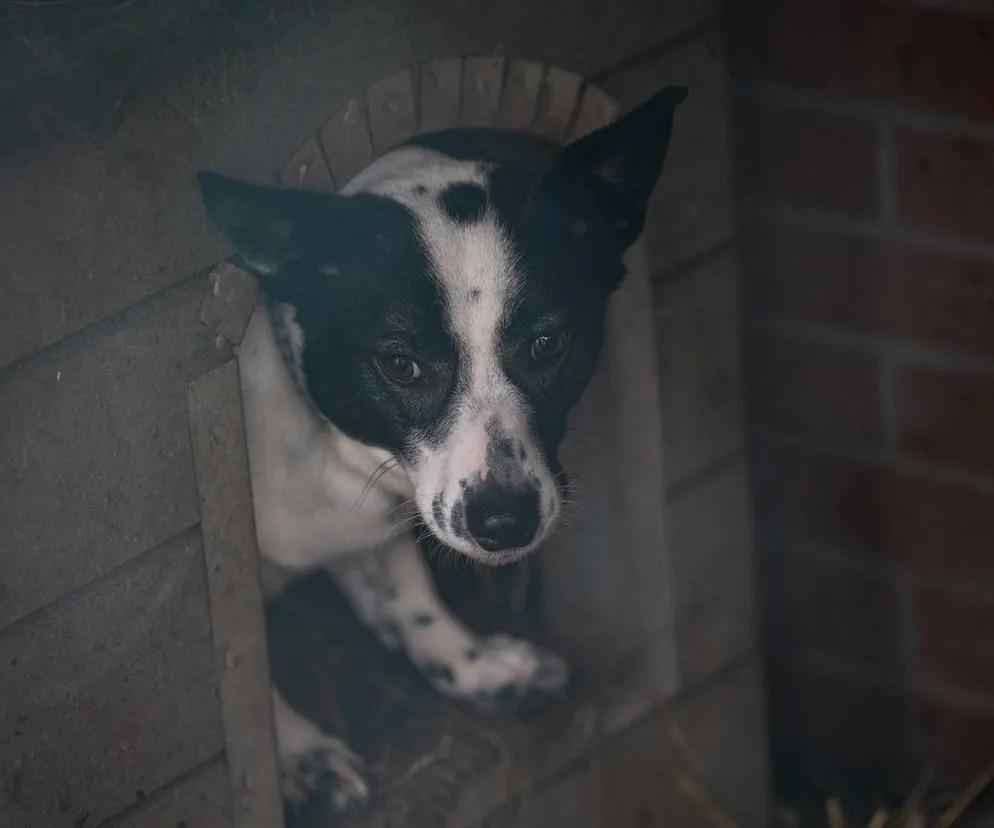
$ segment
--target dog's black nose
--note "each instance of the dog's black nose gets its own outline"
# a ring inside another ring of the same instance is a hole
[[[480,547],[490,552],[527,546],[534,539],[539,523],[539,503],[538,492],[531,488],[484,487],[481,491],[469,494],[466,510],[467,529]]]

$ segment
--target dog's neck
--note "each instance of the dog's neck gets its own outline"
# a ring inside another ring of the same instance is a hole
[[[273,334],[285,368],[298,392],[312,414],[320,422],[334,429],[333,424],[315,404],[308,390],[303,364],[304,333],[296,320],[296,309],[291,305],[265,298],[265,307]]]

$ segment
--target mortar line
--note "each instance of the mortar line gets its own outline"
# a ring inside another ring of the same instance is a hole
[[[225,757],[225,751],[221,750],[200,761],[190,768],[171,779],[147,794],[141,799],[133,802],[95,825],[94,828],[111,828],[125,818],[139,812],[160,799],[164,795],[182,784],[192,779],[223,761]]]
[[[83,596],[102,582],[134,566],[138,566],[148,558],[160,552],[166,545],[180,541],[199,532],[200,524],[198,521],[181,529],[177,532],[130,556],[112,567],[81,583],[6,623],[0,630],[0,639],[12,634],[19,628],[37,621],[49,613],[55,611],[64,602]]]
[[[949,255],[978,259],[988,262],[994,261],[994,245],[989,242],[955,238],[936,234],[926,228],[906,227],[899,224],[888,226],[878,220],[853,217],[847,214],[745,197],[739,197],[736,202],[737,211],[747,219],[756,219],[825,232],[834,232],[857,238],[898,244],[911,248],[927,250]]]
[[[612,75],[630,69],[635,68],[672,49],[693,41],[703,34],[719,27],[720,16],[711,16],[690,24],[684,28],[675,32],[668,37],[641,50],[604,67],[591,74],[587,79],[591,83],[599,85]]]
[[[125,306],[104,317],[97,319],[80,329],[67,334],[28,353],[23,355],[0,367],[0,389],[18,375],[32,367],[35,362],[43,364],[45,360],[64,359],[76,349],[91,341],[108,336],[130,325],[147,319],[176,300],[178,295],[191,288],[199,280],[205,278],[223,259],[210,265],[194,269],[192,273]]]

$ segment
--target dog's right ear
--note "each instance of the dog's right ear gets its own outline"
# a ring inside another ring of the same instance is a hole
[[[265,280],[277,274],[291,258],[298,257],[314,244],[309,237],[317,216],[329,212],[332,197],[302,191],[284,190],[237,181],[211,172],[199,172],[198,177],[202,198],[207,211],[230,246],[249,268]]]

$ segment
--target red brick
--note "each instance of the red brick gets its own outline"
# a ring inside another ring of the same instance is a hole
[[[773,646],[817,651],[880,665],[897,666],[901,655],[902,622],[903,616],[901,600],[893,579],[887,575],[866,573],[848,565],[783,554],[769,554],[763,559],[764,589],[767,634]]]
[[[900,424],[900,443],[904,450],[915,455],[985,473],[994,473],[994,376],[942,372],[929,369],[916,369],[908,372],[901,378],[898,392]]]
[[[807,85],[820,89],[870,96],[986,120],[994,120],[994,20],[968,17],[939,9],[898,8],[894,4],[868,0],[829,0],[817,3],[798,3],[785,0],[725,4],[733,75]]]
[[[878,312],[878,247],[872,242],[834,233],[796,228],[771,222],[746,219],[740,226],[739,247],[744,303],[749,313],[758,316],[787,317],[816,323],[863,329],[876,327]]]
[[[876,208],[876,173],[877,132],[873,125],[855,118],[836,118],[817,113],[739,99],[733,106],[734,148],[737,191],[740,195],[763,198],[805,207],[824,208],[862,215],[872,214]]]
[[[906,129],[897,135],[899,210],[902,219],[915,227],[966,239],[994,241],[994,146],[993,142]]]
[[[987,600],[937,587],[923,587],[916,596],[916,610],[921,662],[926,673],[950,684],[989,695],[994,699],[994,600]]]
[[[890,467],[817,456],[794,450],[756,445],[753,457],[754,490],[760,521],[831,543],[841,549],[904,563],[924,572],[939,571],[952,575],[994,581],[994,555],[991,548],[994,535],[994,495],[960,484],[941,482],[900,472]]]
[[[910,337],[988,355],[994,355],[994,264],[978,260],[899,248],[889,248],[880,255],[880,328],[892,334]]]
[[[747,395],[749,414],[753,420],[786,432],[803,433],[853,440],[877,441],[881,435],[878,359],[862,350],[813,343],[790,337],[756,333],[747,340]]]
[[[917,711],[919,724],[924,740],[924,750],[932,760],[932,766],[938,769],[940,776],[949,781],[956,780],[960,786],[994,761],[994,712],[972,709],[942,701],[925,700],[920,703]]]
[[[986,355],[994,355],[994,263],[881,243],[827,231],[804,229],[748,217],[740,224],[739,247],[744,306],[752,317],[785,318],[867,332],[876,331],[895,336],[912,338]]]

